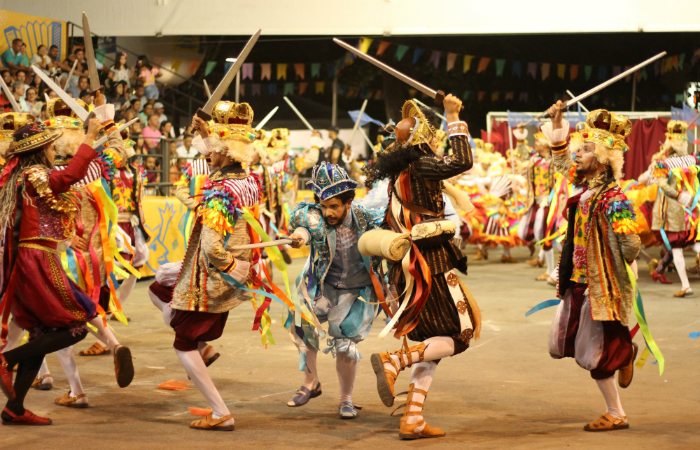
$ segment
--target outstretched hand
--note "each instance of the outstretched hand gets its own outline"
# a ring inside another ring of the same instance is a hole
[[[561,101],[557,101],[557,102],[549,108],[547,112],[551,118],[553,130],[564,128],[562,124],[565,107]]]

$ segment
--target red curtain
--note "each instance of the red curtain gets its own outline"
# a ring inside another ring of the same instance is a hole
[[[651,161],[652,155],[659,151],[661,145],[665,140],[665,133],[667,130],[668,119],[662,118],[654,119],[641,119],[634,122],[631,134],[626,140],[629,149],[625,154],[625,164],[623,169],[624,179],[637,179],[643,172],[647,170]]]
[[[506,154],[506,150],[510,148],[509,142],[508,129],[508,123],[504,121],[505,122],[498,122],[494,119],[492,123],[491,135],[500,135],[501,139],[491,137],[490,141],[494,143],[494,151],[501,153],[504,157]],[[516,139],[513,137],[513,144],[514,148],[517,143]],[[482,130],[482,136],[486,134],[486,132]],[[485,143],[488,139],[484,139]]]

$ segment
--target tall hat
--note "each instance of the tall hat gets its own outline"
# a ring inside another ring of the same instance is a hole
[[[83,122],[71,108],[67,106],[63,100],[59,98],[49,99],[47,106],[47,112],[49,119],[46,123],[47,127],[52,130],[59,129],[83,129]],[[87,111],[89,106],[81,100],[76,98],[75,101]]]
[[[25,113],[9,112],[0,114],[0,127],[1,125],[0,138],[6,142],[13,142],[13,134],[20,128],[28,124],[36,122],[36,118],[33,114]]]
[[[525,142],[526,140],[528,135],[528,131],[524,123],[520,122],[518,125],[514,130],[513,128],[513,134],[516,138],[518,143],[520,144],[527,143]]]
[[[598,109],[588,113],[586,121],[587,128],[581,130],[581,136],[584,142],[593,142],[601,144],[611,149],[625,152],[629,149],[625,142],[625,138],[628,137],[632,129],[632,123],[628,118],[608,111],[603,109]]]
[[[307,182],[307,186],[311,188],[314,193],[318,196],[320,200],[326,200],[348,191],[353,190],[357,187],[358,183],[350,178],[345,170],[341,167],[337,165],[324,162],[313,167],[311,180]]]
[[[211,128],[213,132],[219,139],[224,140],[231,139],[241,141],[245,143],[252,143],[261,136],[260,132],[255,130],[252,125],[254,114],[252,107],[247,103],[242,103],[238,104],[234,102],[224,101],[220,101],[215,104],[211,114],[214,122]]]
[[[411,146],[423,144],[429,144],[436,135],[435,129],[431,126],[418,105],[413,100],[409,100],[404,105],[402,109],[402,114],[403,120],[398,123],[395,127],[395,134],[397,143],[401,146]]]
[[[59,132],[50,131],[42,122],[36,122],[20,127],[13,135],[13,146],[10,152],[10,156],[14,156],[27,153],[38,150],[58,139],[63,134]]]
[[[687,131],[689,126],[685,121],[677,120],[670,120],[667,125],[667,131],[665,134],[666,138],[672,140],[678,140],[687,141]]]

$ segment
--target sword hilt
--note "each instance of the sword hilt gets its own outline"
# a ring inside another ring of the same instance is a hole
[[[545,112],[541,118],[542,119],[547,119],[551,118],[551,117],[548,112]],[[561,110],[565,113],[568,112],[569,107],[570,105],[566,104],[568,105],[563,106]]]
[[[211,119],[212,121],[212,116],[200,108],[199,107],[195,115],[199,117],[206,122],[209,122]]]
[[[93,91],[90,91],[90,94],[94,99],[99,91],[100,92],[104,94],[105,88],[102,84],[99,88]]]
[[[443,106],[444,98],[445,100],[445,95],[444,91],[438,90],[437,89],[435,96],[434,101],[435,99],[435,104],[439,106]],[[460,109],[461,110],[465,109],[464,108],[463,104]]]

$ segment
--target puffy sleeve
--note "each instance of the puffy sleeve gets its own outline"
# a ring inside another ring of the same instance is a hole
[[[622,192],[618,195],[610,199],[606,204],[606,208],[604,212],[606,218],[612,227],[619,242],[622,255],[626,261],[631,262],[635,260],[639,253],[641,248],[641,241],[638,233],[641,232],[637,223],[634,209],[632,204]]]

